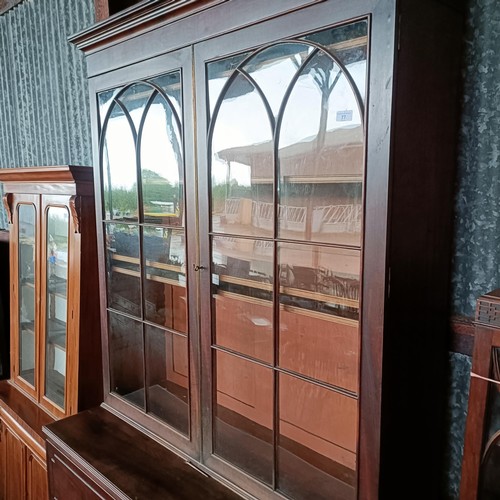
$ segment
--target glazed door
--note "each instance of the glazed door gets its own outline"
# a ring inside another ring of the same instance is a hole
[[[11,363],[13,380],[26,392],[36,399],[38,398],[38,348],[40,327],[39,320],[39,268],[38,241],[40,237],[38,224],[39,216],[39,196],[33,195],[14,195],[13,200],[13,222],[10,252],[14,257],[11,261],[12,291],[11,310],[12,336]]]
[[[79,248],[72,248],[77,244],[70,214],[70,196],[54,196],[42,195],[41,212],[42,244],[41,261],[41,322],[43,326],[41,338],[40,400],[43,406],[53,414],[62,417],[70,411],[68,405],[71,396],[68,380],[69,370],[74,369],[67,364],[69,350],[73,341],[70,328],[75,315],[68,307],[70,293],[69,282],[75,290],[79,290],[79,283],[75,283],[79,278],[79,272],[72,273],[71,280],[69,278],[74,260],[73,256],[78,256]],[[76,391],[76,385],[70,385]]]
[[[201,279],[203,365],[204,437],[204,461],[261,499],[275,490],[293,498],[356,498],[357,481],[360,308],[365,147],[365,94],[368,66],[368,19],[362,19],[337,27],[317,29],[295,38],[286,22],[269,25],[261,47],[246,49],[245,43],[257,44],[255,27],[195,47],[197,81],[200,208],[201,261],[207,268]],[[273,41],[281,33],[283,40]]]
[[[191,50],[182,50],[144,65],[140,64],[102,79],[101,84],[110,86],[98,92],[98,118],[100,125],[99,161],[101,166],[102,200],[101,206],[103,243],[100,256],[106,280],[100,287],[106,291],[108,346],[108,402],[168,439],[187,452],[196,455],[199,446],[198,427],[191,424],[197,417],[197,399],[191,395],[197,384],[198,372],[188,360],[196,350],[196,285],[197,255],[194,189],[186,190],[186,185],[194,186]],[[151,77],[151,65],[157,69],[157,76]]]
[[[359,408],[362,270],[369,19],[322,27],[320,19],[306,19],[298,36],[285,16],[93,78],[92,85],[98,100],[94,119],[99,125],[98,213],[102,214],[101,249],[101,290],[106,290],[107,404],[195,458],[199,462],[260,499],[279,493],[294,498],[356,498],[358,479]]]

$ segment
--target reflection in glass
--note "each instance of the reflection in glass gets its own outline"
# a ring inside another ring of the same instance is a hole
[[[101,162],[104,187],[106,262],[110,346],[109,344],[111,390],[156,418],[170,425],[185,435],[189,434],[188,370],[187,309],[186,280],[186,247],[184,225],[184,160],[182,128],[182,98],[181,71],[175,71],[143,81],[135,82],[127,86],[100,93],[98,97],[99,110],[103,126],[101,138]],[[157,327],[143,322],[155,323]]]
[[[139,317],[141,313],[140,282],[139,239],[139,229],[137,225],[106,223],[105,230],[108,307]]]
[[[271,369],[217,350],[216,355],[216,403],[214,409],[214,450],[216,454],[224,458],[253,476],[271,485],[273,476],[273,373]]]
[[[141,322],[129,318],[109,311],[108,316],[109,333],[110,379],[110,390],[130,402],[143,409],[145,408],[144,393],[144,353]]]
[[[279,432],[278,455],[278,489],[293,498],[304,499],[317,498],[356,499],[356,461],[358,406],[357,400],[303,380],[283,374],[279,374]]]
[[[169,73],[152,78],[147,81],[160,88],[166,95],[170,103],[173,107],[174,112],[178,115],[180,121],[182,122],[181,103],[182,103],[181,82],[181,74],[179,71]]]
[[[118,104],[114,103],[111,107],[108,121],[104,133],[102,159],[102,175],[103,179],[105,220],[138,221],[138,204],[135,141],[136,143],[136,131],[125,112]]]
[[[277,117],[286,91],[297,71],[313,50],[312,46],[301,43],[281,43],[265,49],[253,56],[241,69],[247,72],[260,88],[266,97],[275,117]]]
[[[115,96],[119,91],[119,89],[112,89],[106,91],[100,92],[97,97],[98,99],[98,106],[100,123],[101,127],[103,123]]]
[[[152,78],[147,82],[138,82],[121,89],[114,89],[100,93],[98,97],[99,110],[103,128],[101,140],[101,160],[104,191],[104,219],[128,222],[137,222],[139,218],[138,203],[138,195],[142,198],[144,220],[173,225],[182,225],[183,209],[183,182],[181,91],[180,71]],[[138,168],[141,168],[142,192],[138,193]]]
[[[18,209],[19,273],[19,323],[20,327],[19,336],[19,376],[34,386],[35,380],[35,259],[35,238],[36,230],[35,221],[36,213],[34,205],[19,204]]]
[[[348,390],[354,393],[358,393],[359,349],[359,328],[357,320],[359,316],[359,285],[360,251],[318,246],[282,243],[279,247],[280,293],[279,366]]]
[[[183,332],[187,331],[186,325],[187,311],[186,293],[185,242],[184,231],[170,228],[154,227],[144,227],[143,236],[143,247],[146,270],[146,279],[144,283],[145,309],[145,319],[168,328]]]
[[[368,24],[366,19],[311,34],[299,39],[273,43],[254,52],[207,63],[207,72],[210,101],[209,162],[211,185],[211,224],[212,236],[212,335],[217,367],[215,452],[259,479],[270,483],[274,467],[274,487],[294,498],[356,498],[357,394],[359,390],[360,298],[360,277],[365,143],[364,114],[368,52]],[[273,466],[266,446],[273,420],[280,423],[280,434]],[[279,390],[265,392],[279,376]],[[257,377],[260,384],[251,386]]]
[[[148,411],[186,435],[189,429],[188,376],[188,363],[187,340],[184,336],[177,335],[147,325],[145,330],[146,352],[147,394],[147,405]]]
[[[243,60],[247,57],[248,53],[242,53],[217,61],[212,62],[207,65],[208,93],[208,97],[210,112],[210,117],[212,114],[215,106],[219,98],[221,92],[226,84],[228,79]]]
[[[269,363],[273,362],[274,345],[273,340],[273,309],[272,305],[273,277],[273,243],[268,241],[238,238],[214,237],[212,241],[212,302],[215,330],[215,343],[235,351]]]
[[[356,22],[331,28],[305,36],[303,40],[309,40],[322,45],[341,62],[343,66],[347,68],[356,85],[362,100],[365,100],[366,86],[367,56],[368,52],[368,23],[365,19]]]
[[[47,239],[46,243],[47,267],[47,293],[45,363],[45,396],[64,410],[65,390],[66,363],[67,319],[67,295],[68,261],[69,215],[67,208],[63,207],[49,207],[46,214],[47,222]]]
[[[480,472],[480,485],[478,498],[481,500],[491,500],[499,498],[500,492],[500,480],[498,472],[500,464],[500,356],[500,348],[492,348],[491,371],[489,378],[498,382],[498,384],[491,382],[488,388],[488,397],[485,415],[485,424],[483,450],[483,459]]]
[[[272,139],[273,132],[267,111],[261,97],[253,85],[243,75],[238,75],[231,83],[225,94],[215,121],[211,144],[212,157],[211,170],[212,229],[217,232],[241,235],[272,236],[274,227],[273,184],[273,169],[274,161]]]
[[[174,111],[169,103],[157,93],[147,111],[142,131],[140,147],[142,192],[144,221],[175,225],[182,225],[183,207],[183,173],[182,140],[178,113]]]
[[[121,93],[119,97],[115,98],[115,102],[118,102],[126,115],[133,123],[135,131],[138,132],[143,114],[145,105],[153,94],[154,90],[151,86],[145,83],[136,83],[136,84],[128,86],[125,91]]]
[[[285,109],[280,131],[279,148],[280,187],[279,234],[281,238],[360,245],[360,238],[362,209],[361,204],[364,160],[364,137],[361,111],[355,94],[345,74],[330,56],[322,52],[317,52],[302,71],[291,93]]]

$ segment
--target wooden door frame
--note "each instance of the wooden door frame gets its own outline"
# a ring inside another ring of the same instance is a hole
[[[9,244],[10,260],[10,278],[12,286],[10,306],[11,328],[11,349],[10,354],[11,358],[12,380],[24,392],[37,402],[39,395],[39,367],[40,361],[39,356],[40,330],[41,326],[40,317],[40,303],[38,299],[40,291],[41,264],[39,247],[41,235],[39,223],[40,217],[40,195],[22,194],[14,193],[12,197],[12,218],[11,235]],[[20,276],[19,263],[19,205],[32,205],[35,210],[35,239],[34,243],[35,285],[34,296],[35,300],[34,337],[34,388],[29,385],[20,375],[20,326],[19,322],[20,308],[20,285],[19,280]]]
[[[184,182],[186,253],[186,267],[188,310],[189,366],[190,436],[186,437],[164,423],[125,402],[122,398],[110,392],[110,370],[107,301],[107,288],[105,266],[105,246],[103,214],[103,195],[100,160],[100,122],[97,106],[91,107],[92,137],[94,148],[94,177],[96,200],[96,211],[98,259],[100,272],[99,281],[101,308],[101,321],[103,368],[104,406],[138,423],[151,432],[154,438],[170,442],[185,458],[197,458],[200,453],[200,412],[199,393],[200,375],[195,360],[199,357],[197,299],[197,287],[198,274],[192,270],[199,261],[197,249],[196,199],[194,190],[187,187],[196,185],[194,153],[194,127],[192,82],[192,50],[188,47],[144,61],[133,66],[116,70],[89,80],[90,101],[95,103],[97,94],[103,91],[124,86],[131,83],[180,70],[182,81],[183,121]]]

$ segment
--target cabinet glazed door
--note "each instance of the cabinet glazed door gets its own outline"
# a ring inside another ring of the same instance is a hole
[[[274,490],[294,498],[356,498],[357,475],[359,367],[363,194],[365,163],[365,96],[368,54],[368,21],[364,19],[336,27],[320,29],[304,36],[288,38],[289,25],[280,27],[286,40],[270,42],[256,49],[244,49],[245,31],[199,46],[196,75],[205,74],[205,88],[198,82],[198,102],[203,94],[208,105],[198,108],[202,128],[206,111],[207,128],[200,131],[200,178],[209,195],[201,199],[202,262],[210,263],[202,285],[204,358],[205,404],[212,412],[205,417],[211,428],[205,434],[205,460],[214,468],[248,487],[250,475],[259,499]],[[223,55],[228,47],[242,52]]]
[[[38,241],[40,237],[38,228],[39,210],[39,196],[33,195],[15,195],[13,202],[13,234],[10,241],[11,263],[12,289],[11,312],[12,343],[11,356],[12,377],[16,383],[36,399],[38,398],[38,348],[40,327],[39,320],[39,305],[36,299],[39,295],[39,268]]]
[[[187,50],[153,61],[160,74],[152,78],[143,78],[140,68],[129,68],[117,78],[127,78],[127,84],[97,93],[100,129],[100,173],[103,190],[101,211],[102,215],[103,250],[101,256],[106,271],[104,287],[107,299],[109,371],[107,377],[110,393],[109,402],[162,435],[167,435],[180,447],[192,452],[198,445],[192,434],[191,420],[197,400],[191,398],[190,391],[194,383],[188,357],[197,320],[195,302],[196,228],[194,222],[194,190],[186,191],[186,184],[193,185],[192,145],[186,148],[186,138],[192,138],[191,52]]]
[[[41,258],[42,262],[41,269],[41,321],[42,325],[41,348],[40,398],[42,405],[55,415],[63,416],[68,413],[68,404],[71,394],[68,394],[68,370],[73,368],[67,364],[67,353],[70,348],[70,329],[72,312],[68,308],[68,299],[70,291],[68,283],[72,263],[72,255],[78,256],[79,248],[72,248],[76,242],[71,232],[72,228],[68,196],[43,196],[41,206],[42,247]],[[71,279],[71,286],[78,290],[79,272],[75,272]],[[76,384],[72,388],[76,392]]]

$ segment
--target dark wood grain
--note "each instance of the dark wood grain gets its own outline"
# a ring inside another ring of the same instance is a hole
[[[8,378],[10,375],[10,358],[9,354],[10,350],[10,316],[9,312],[10,308],[10,277],[9,254],[9,231],[0,231],[0,321],[0,379]]]
[[[348,1],[343,0],[251,2],[233,0],[230,7],[220,2],[179,2],[177,10],[169,9],[166,1],[141,11],[142,5],[74,37],[72,41],[87,52],[91,94],[169,70],[174,63],[182,67],[181,50],[194,51],[195,93],[186,95],[185,105],[188,113],[186,143],[188,163],[186,179],[187,221],[189,232],[188,258],[191,263],[209,267],[210,256],[208,143],[206,125],[208,118],[205,72],[206,62],[277,40],[369,15],[370,19],[370,58],[366,166],[365,219],[362,309],[360,418],[358,456],[358,499],[395,498],[411,484],[413,495],[420,497],[436,495],[440,488],[440,458],[443,409],[443,387],[447,358],[449,323],[449,272],[458,98],[458,86],[462,24],[460,10],[437,1],[386,0]],[[213,454],[212,437],[214,366],[211,345],[211,273],[203,271],[197,277],[189,276],[190,325],[199,324],[190,343],[190,359],[192,400],[201,402],[200,412],[193,412],[193,441],[203,435],[204,465],[260,499],[273,494],[266,487]],[[148,417],[115,395],[107,394],[106,403],[153,434],[186,452],[159,422],[148,422]],[[57,437],[75,461],[97,460],[91,445],[84,442],[84,430],[76,440],[68,430]],[[105,474],[108,483],[124,482],[123,473],[138,474],[142,468],[117,457],[116,468]],[[101,300],[105,308],[104,240],[101,227],[98,231],[101,271]],[[94,164],[99,165],[98,113],[93,108]],[[421,464],[417,457],[429,456],[425,481],[420,481]],[[122,427],[110,419],[108,433],[120,434]],[[107,360],[106,318],[103,313],[104,356]],[[401,438],[412,433],[410,454]],[[193,100],[197,104],[195,122],[190,107]],[[96,174],[96,191],[101,191],[100,173]],[[191,444],[189,449],[198,452],[202,444]],[[109,383],[106,360],[105,381],[107,392]],[[102,212],[101,199],[97,200],[98,214]],[[436,108],[441,118],[435,119]]]
[[[450,318],[450,335],[448,349],[449,351],[464,354],[472,357],[475,335],[475,329],[473,317],[459,316],[454,316]]]
[[[237,499],[237,495],[213,479],[206,476],[189,465],[184,460],[161,445],[121,420],[103,408],[99,407],[68,418],[47,426],[45,430],[48,441],[61,453],[77,464],[98,487],[105,490],[113,498],[118,498],[113,493],[112,485],[120,491],[122,497],[144,499],[163,498],[161,499],[191,500],[196,498],[217,499]],[[78,450],[77,456],[68,449]]]
[[[54,418],[49,415],[8,381],[0,381],[0,407],[1,411],[7,413],[28,434],[43,448],[45,445],[44,437],[42,431],[43,426],[53,422]]]
[[[473,377],[470,384],[468,409],[462,466],[462,473],[460,489],[460,499],[465,500],[476,497],[479,483],[479,473],[482,454],[484,426],[488,388],[488,381]],[[495,332],[491,329],[483,326],[477,326],[472,364],[472,369],[476,374],[486,378],[490,378],[491,352]]]
[[[23,0],[0,0],[0,15],[11,9],[21,2]]]
[[[419,499],[433,492],[437,495],[442,481],[441,463],[446,394],[447,344],[453,209],[453,193],[459,109],[459,90],[463,17],[456,11],[431,0],[416,3],[410,0],[398,2],[399,29],[395,81],[395,106],[391,180],[389,252],[390,280],[385,322],[383,359],[382,434],[385,438],[381,450],[382,462],[380,496],[385,499],[397,496],[407,484],[412,483],[412,495]],[[412,452],[401,459],[401,437],[411,429]],[[414,481],[414,472],[421,467],[421,456],[426,456],[426,481]],[[437,109],[442,119],[434,120]]]

